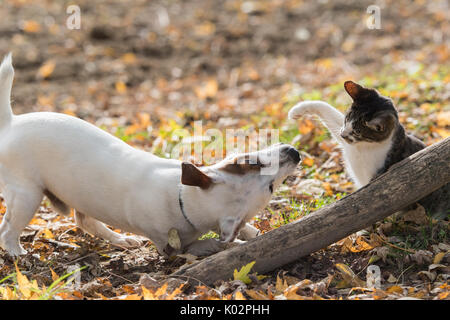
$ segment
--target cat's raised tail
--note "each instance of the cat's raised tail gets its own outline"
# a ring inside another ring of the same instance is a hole
[[[340,131],[344,124],[345,115],[326,102],[318,100],[314,101],[303,101],[298,103],[293,107],[290,110],[288,114],[289,119],[296,119],[300,118],[304,116],[317,116],[335,138],[336,139],[341,142]]]
[[[10,101],[11,92],[14,75],[14,70],[12,64],[11,52],[5,56],[0,66],[0,129],[10,122],[12,117],[12,113]]]

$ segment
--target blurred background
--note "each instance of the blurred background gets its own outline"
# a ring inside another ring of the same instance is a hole
[[[244,125],[239,120],[265,111],[269,116],[285,116],[285,110],[294,102],[304,98],[323,99],[345,108],[350,101],[343,91],[343,81],[350,79],[378,88],[393,98],[401,111],[406,110],[403,119],[408,125],[408,115],[417,117],[416,122],[426,115],[423,125],[436,126],[436,111],[444,110],[449,98],[450,16],[448,1],[388,1],[302,1],[298,0],[248,1],[240,0],[220,1],[100,0],[96,1],[2,0],[0,10],[0,55],[12,50],[16,75],[13,93],[15,113],[46,110],[70,113],[100,125],[125,127],[133,122],[138,113],[149,114],[152,124],[172,118],[182,126],[196,119],[211,119],[221,125]],[[80,8],[80,29],[68,29],[73,12],[66,13],[70,4]],[[367,10],[372,4],[380,9],[379,29],[370,29],[371,15]],[[431,131],[411,126],[412,130],[432,141],[449,133],[444,131],[433,136]],[[255,122],[260,126],[270,125],[271,119]],[[151,138],[144,146],[151,145]]]
[[[295,220],[352,192],[354,186],[344,171],[340,150],[317,120],[287,121],[287,111],[299,100],[322,99],[344,111],[352,102],[343,89],[344,80],[353,80],[391,97],[398,108],[400,120],[407,130],[429,144],[450,136],[450,8],[448,0],[350,0],[346,1],[258,0],[184,0],[70,0],[0,0],[0,56],[12,51],[16,73],[13,88],[13,110],[17,114],[35,111],[53,111],[66,113],[89,121],[134,146],[167,157],[178,140],[172,134],[181,128],[192,132],[194,120],[202,120],[203,129],[243,128],[255,132],[259,129],[278,129],[280,141],[295,145],[303,154],[303,165],[277,190],[270,205],[251,222],[264,232]],[[29,268],[40,284],[50,285],[56,278],[53,270],[63,275],[71,260],[90,267],[82,273],[83,290],[57,293],[65,299],[126,296],[140,298],[141,272],[169,274],[185,261],[164,261],[149,244],[133,251],[117,250],[103,240],[89,236],[73,226],[73,220],[56,215],[44,201],[36,217],[22,236],[22,241],[31,254],[18,265],[22,268]],[[422,288],[418,271],[426,269],[435,253],[442,251],[440,259],[448,252],[448,223],[433,224],[421,215],[404,224],[389,222],[380,224],[377,233],[396,237],[382,238],[395,244],[396,249],[366,236],[351,238],[305,258],[287,268],[291,278],[317,281],[337,272],[334,268],[336,262],[347,263],[359,275],[371,261],[379,261],[385,278],[411,286],[408,294],[429,298],[448,294],[449,287],[438,282]],[[328,280],[322,297],[349,297],[344,284],[337,288]],[[0,257],[0,280],[15,271],[14,262],[3,253]],[[415,258],[427,261],[422,269],[409,268]],[[210,297],[218,294],[204,288],[195,297]],[[275,272],[266,282],[278,286],[278,276]],[[422,254],[413,259],[406,256],[416,250]],[[0,208],[0,215],[5,212],[4,203]],[[51,274],[48,268],[50,261],[53,268]]]

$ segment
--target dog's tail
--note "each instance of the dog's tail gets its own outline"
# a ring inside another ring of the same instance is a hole
[[[4,127],[8,123],[10,122],[13,114],[12,112],[10,100],[13,80],[14,76],[14,70],[12,65],[12,61],[11,52],[5,56],[0,66],[0,128]]]

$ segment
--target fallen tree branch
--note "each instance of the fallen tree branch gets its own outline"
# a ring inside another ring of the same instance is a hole
[[[357,191],[334,203],[296,221],[266,233],[239,246],[215,254],[174,273],[174,276],[184,276],[192,278],[196,278],[209,285],[220,279],[227,280],[231,278],[233,271],[255,260],[256,262],[252,270],[261,274],[275,269],[325,247],[355,232],[367,227],[412,204],[450,182],[450,137],[415,154],[391,167],[388,171]]]

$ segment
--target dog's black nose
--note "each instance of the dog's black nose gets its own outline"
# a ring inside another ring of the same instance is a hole
[[[299,152],[293,147],[289,147],[289,149],[287,151],[288,156],[296,163],[298,163],[301,159]]]

